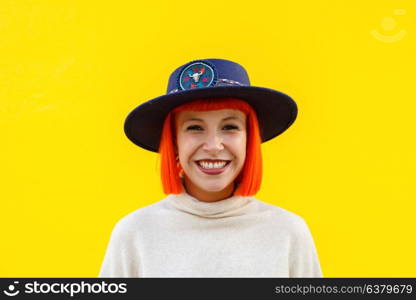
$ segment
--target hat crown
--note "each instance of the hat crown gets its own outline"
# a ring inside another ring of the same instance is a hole
[[[237,63],[229,60],[221,59],[199,59],[187,63],[175,69],[169,78],[167,90],[167,94],[174,92],[201,87],[207,87],[230,84],[231,85],[243,85],[250,86],[250,81],[248,75],[244,67]],[[207,71],[205,77],[200,80],[201,72],[197,72],[201,67]],[[187,85],[184,83],[190,83]],[[193,68],[195,65],[196,69]]]

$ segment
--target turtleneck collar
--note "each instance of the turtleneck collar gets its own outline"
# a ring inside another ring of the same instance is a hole
[[[245,214],[252,209],[256,198],[244,196],[233,196],[219,201],[211,202],[206,202],[198,200],[187,193],[182,193],[180,194],[171,194],[166,198],[167,202],[174,206],[178,210],[195,215],[207,218],[221,218],[241,215]]]

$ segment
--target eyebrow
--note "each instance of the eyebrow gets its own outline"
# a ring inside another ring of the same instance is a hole
[[[223,118],[222,121],[234,120],[243,121],[239,118],[234,116],[228,116],[230,117]],[[184,119],[184,123],[190,121],[199,121],[203,122],[203,120],[198,118],[192,117],[190,118],[189,118],[185,120]]]

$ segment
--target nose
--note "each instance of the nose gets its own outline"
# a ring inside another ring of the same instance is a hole
[[[223,150],[224,148],[222,137],[220,136],[216,133],[209,133],[206,137],[206,138],[203,145],[203,150],[210,153],[215,154]]]

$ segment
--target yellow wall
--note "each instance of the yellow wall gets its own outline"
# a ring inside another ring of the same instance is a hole
[[[219,4],[207,1],[159,1],[1,0],[0,5],[0,238],[0,277],[94,277],[98,274],[111,230],[116,221],[128,213],[162,198],[157,155],[135,146],[124,136],[123,123],[126,116],[136,105],[165,93],[168,76],[177,67],[191,60],[201,58],[223,58],[240,62],[248,71],[253,85],[275,88],[291,95],[298,103],[299,115],[294,125],[280,137],[264,144],[265,174],[259,199],[288,209],[304,217],[313,233],[325,277],[416,277],[415,207],[415,131],[416,3],[412,1],[223,1]]]

